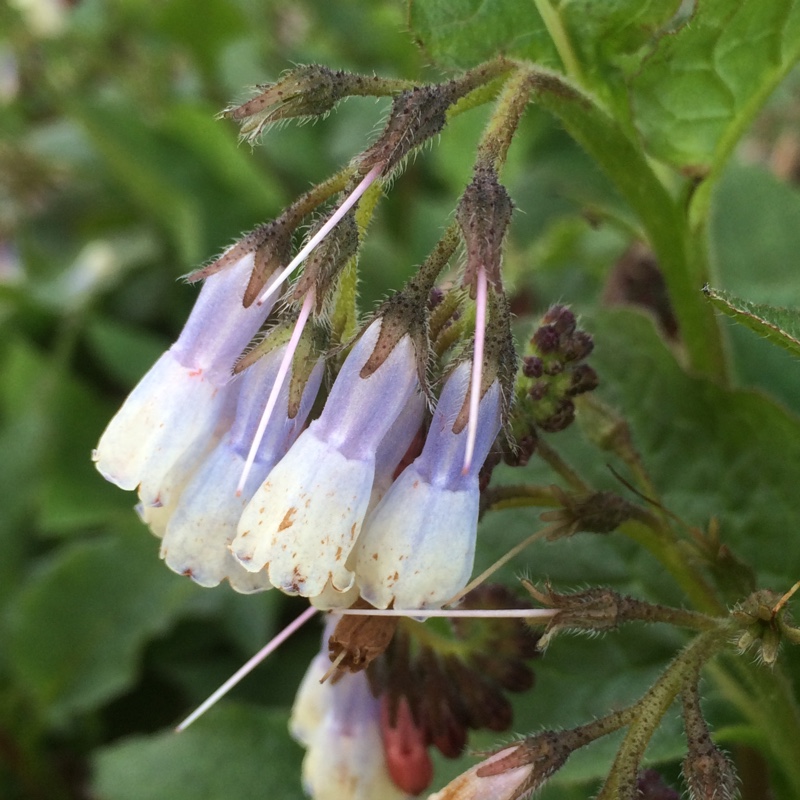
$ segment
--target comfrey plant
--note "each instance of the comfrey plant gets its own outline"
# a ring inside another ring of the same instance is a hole
[[[511,143],[531,99],[555,109],[571,132],[610,172],[609,137],[630,156],[632,144],[575,83],[526,61],[501,57],[443,83],[420,85],[334,71],[318,65],[298,67],[244,104],[224,110],[251,143],[277,121],[323,117],[348,95],[392,96],[388,119],[374,142],[339,173],[309,190],[276,219],[257,228],[189,279],[205,281],[184,331],[131,394],[103,435],[94,456],[100,472],[123,489],[138,491],[140,515],[162,539],[161,556],[173,570],[209,588],[225,580],[238,592],[275,589],[309,600],[302,622],[319,610],[327,615],[323,646],[303,681],[290,721],[291,734],[306,748],[302,784],[316,800],[365,800],[420,795],[434,781],[433,750],[450,759],[463,755],[470,731],[503,732],[512,726],[515,705],[508,696],[526,693],[534,683],[531,664],[561,631],[603,634],[631,623],[668,624],[694,634],[634,702],[614,702],[612,710],[578,726],[535,731],[504,744],[430,796],[432,800],[517,800],[543,787],[578,750],[612,733],[622,736],[614,760],[597,783],[597,799],[610,800],[677,796],[658,773],[643,768],[649,744],[676,701],[680,700],[686,739],[682,776],[691,798],[728,798],[739,791],[734,762],[713,740],[701,706],[702,671],[721,654],[755,647],[762,662],[774,665],[781,642],[800,640],[786,605],[791,594],[757,589],[752,573],[719,539],[714,523],[705,531],[685,525],[661,504],[625,418],[593,397],[603,375],[593,361],[595,340],[565,304],[551,305],[532,326],[521,349],[515,343],[504,252],[515,205],[500,179]],[[355,289],[364,237],[374,209],[408,159],[439,135],[454,116],[489,101],[494,109],[476,150],[472,174],[437,245],[409,281],[368,314],[359,317]],[[625,536],[659,561],[695,608],[645,601],[600,585],[569,593],[526,579],[527,598],[487,578],[533,543],[570,538],[580,533]],[[495,563],[473,579],[481,518],[510,507],[545,506],[540,530],[502,545]],[[587,440],[628,471],[620,481],[628,496],[587,481],[568,461],[577,419]],[[764,677],[747,658],[735,659],[738,678],[775,711],[779,677]],[[779,785],[800,786],[797,764],[778,740],[766,747]],[[551,471],[551,480],[515,485],[494,478],[536,464]],[[623,183],[625,192],[647,204],[660,202],[660,189]],[[684,356],[697,368],[708,355],[687,335]],[[678,308],[684,329],[709,322]],[[648,216],[654,246],[663,245],[663,232]],[[800,717],[792,705],[787,724],[800,730]],[[586,680],[600,680],[598,666]]]

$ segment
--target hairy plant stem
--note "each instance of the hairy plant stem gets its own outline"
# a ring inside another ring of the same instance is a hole
[[[532,0],[538,11],[563,64],[567,75],[579,84],[583,82],[582,70],[565,28],[559,15],[548,0]]]
[[[673,537],[666,535],[663,528],[659,523],[654,526],[646,525],[639,520],[631,520],[622,524],[619,529],[621,533],[645,548],[661,563],[684,592],[697,610],[713,615],[724,614],[726,610],[713,588],[694,565],[689,562]]]
[[[633,707],[635,711],[630,725],[597,800],[634,800],[636,776],[649,741],[684,684],[687,675],[698,672],[702,666],[724,646],[731,633],[726,625],[717,625],[714,629],[698,634],[671,663],[657,681]]]
[[[535,453],[552,468],[555,473],[564,479],[569,486],[574,489],[581,492],[589,492],[593,491],[592,487],[584,481],[576,471],[562,458],[558,452],[542,439],[537,440]]]
[[[777,770],[785,790],[777,796],[800,797],[800,760],[797,756],[797,744],[800,740],[800,708],[794,696],[792,685],[778,663],[768,668],[741,657],[730,657],[719,663],[710,665],[709,671],[713,681],[723,694],[760,733],[765,739],[764,753]]]

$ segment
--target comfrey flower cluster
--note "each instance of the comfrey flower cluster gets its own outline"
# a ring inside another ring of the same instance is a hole
[[[93,457],[102,475],[124,489],[138,491],[140,516],[162,540],[161,556],[170,568],[209,588],[226,580],[240,593],[276,589],[307,598],[317,608],[438,609],[463,592],[473,570],[481,493],[492,464],[486,462],[501,431],[511,432],[510,415],[519,381],[501,267],[512,203],[498,175],[528,96],[527,75],[501,59],[440,85],[416,86],[311,67],[298,68],[245,104],[222,113],[241,122],[243,137],[254,138],[276,120],[325,115],[341,98],[356,94],[394,96],[384,131],[351,165],[297,199],[276,219],[258,227],[189,279],[205,281],[181,336],[144,377],[106,428]],[[433,770],[425,748],[434,743],[448,757],[462,752],[468,727],[508,727],[511,711],[496,693],[530,685],[522,665],[462,681],[459,692],[477,685],[473,702],[453,695],[435,720],[426,720],[423,701],[413,692],[391,690],[388,664],[411,664],[395,643],[369,676],[360,665],[319,687],[327,656],[315,660],[300,695],[291,726],[309,750],[303,779],[315,798],[387,797],[423,791]],[[507,80],[452,223],[417,273],[359,326],[355,321],[358,258],[366,228],[381,191],[415,151],[438,134],[456,108],[501,80]],[[589,374],[570,365],[553,390],[536,390],[552,406],[528,416],[547,431],[554,415],[568,424],[569,395],[592,388]],[[555,339],[542,345],[542,374],[555,376],[557,353],[577,364],[591,349],[562,311]],[[461,669],[432,659],[422,671],[440,682]],[[440,279],[457,252],[464,252],[463,279]],[[502,714],[475,712],[491,696]],[[322,403],[320,397],[326,372],[333,379]],[[310,225],[306,242],[296,241],[302,224]]]

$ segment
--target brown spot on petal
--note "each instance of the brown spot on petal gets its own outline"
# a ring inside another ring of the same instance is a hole
[[[282,531],[292,526],[294,522],[293,516],[297,513],[297,508],[291,507],[287,512],[278,527],[278,531]]]
[[[342,554],[342,547],[337,547],[336,555],[335,556],[335,560],[337,561],[341,560]]]
[[[245,538],[250,534],[250,530],[245,530],[247,531],[243,531],[240,535],[239,534],[240,538]]]

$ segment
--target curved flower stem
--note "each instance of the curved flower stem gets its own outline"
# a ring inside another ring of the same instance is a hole
[[[665,535],[662,526],[649,526],[638,520],[631,520],[622,524],[618,530],[651,552],[686,594],[696,609],[715,616],[725,612],[725,607],[713,589],[702,575],[695,565],[691,563],[673,538]]]
[[[483,492],[483,512],[522,507],[542,507],[551,508],[560,506],[561,502],[555,495],[551,486],[529,485],[501,485],[493,487],[491,486]]]
[[[633,796],[636,775],[645,751],[654,732],[660,725],[665,714],[682,688],[687,675],[696,672],[725,645],[730,633],[727,625],[717,625],[714,629],[700,634],[694,638],[672,662],[658,680],[634,706],[635,713],[607,778],[596,800],[616,800]]]
[[[546,442],[540,438],[537,442],[535,453],[551,467],[555,473],[563,478],[569,486],[578,491],[584,492],[588,492],[592,491],[592,487],[582,479],[578,473],[561,457],[559,453]]]

